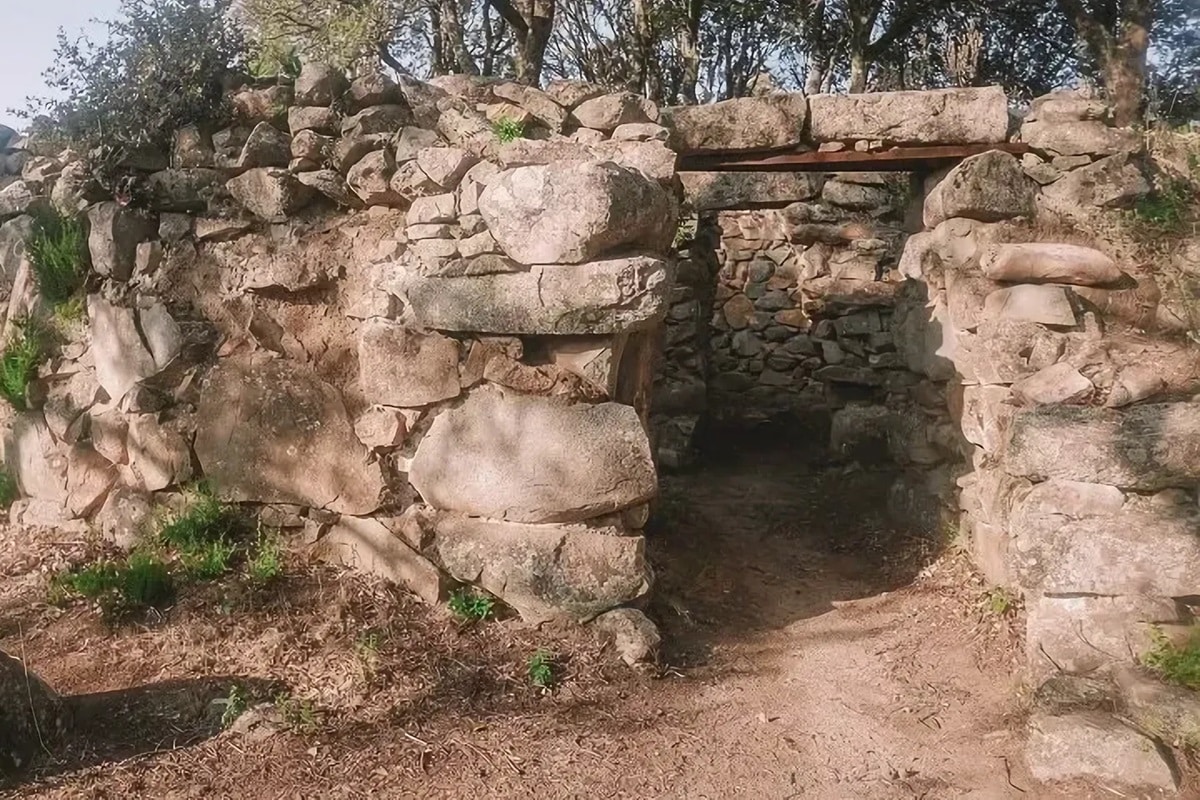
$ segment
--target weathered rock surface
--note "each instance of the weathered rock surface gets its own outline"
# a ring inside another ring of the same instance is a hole
[[[1084,286],[1102,286],[1120,281],[1124,275],[1112,259],[1097,249],[1077,245],[1058,243],[1021,243],[1000,245],[982,260],[982,269],[987,277],[999,281],[1030,283],[1061,283]]]
[[[348,81],[342,72],[328,65],[312,62],[308,62],[303,65],[294,85],[295,102],[302,106],[329,106],[343,95],[349,87]]]
[[[681,172],[679,176],[682,183],[685,197],[694,210],[713,210],[743,208],[752,208],[758,205],[773,206],[811,199],[820,195],[823,182],[821,176],[810,173],[790,172]]]
[[[644,554],[644,539],[639,536],[622,536],[566,526],[518,524],[478,519],[416,506],[407,511],[401,525],[403,537],[457,580],[476,584],[500,598],[530,623],[558,620],[587,621],[614,607],[637,600],[649,592],[651,576]]]
[[[1021,284],[997,290],[987,295],[984,304],[984,316],[990,319],[1032,322],[1047,325],[1070,327],[1076,324],[1076,315],[1066,291],[1060,286]]]
[[[92,348],[96,366],[97,381],[113,401],[119,401],[139,382],[156,374],[159,368],[139,329],[134,309],[115,306],[100,295],[90,295],[88,299],[88,316],[91,328]]]
[[[1141,596],[1057,596],[1039,595],[1027,603],[1026,640],[1030,664],[1038,674],[1046,674],[1060,669],[1068,673],[1085,674],[1111,663],[1135,662],[1152,647],[1151,625],[1157,623],[1176,623],[1181,615],[1172,599]]]
[[[407,330],[403,326],[381,320],[368,320],[359,330],[359,364],[360,384],[364,397],[374,403],[404,407],[415,407],[455,397],[460,393],[458,366],[459,360],[459,344],[454,340],[436,333],[424,334]]]
[[[23,495],[37,499],[62,503],[66,497],[67,471],[67,458],[57,449],[50,431],[41,415],[34,413],[26,413],[18,416],[12,425],[11,437],[5,442],[5,455],[7,467],[12,470]]]
[[[617,608],[600,615],[592,623],[609,641],[616,652],[628,666],[657,663],[661,639],[660,633],[652,621],[640,610],[631,608]]]
[[[1026,405],[1044,405],[1066,403],[1081,403],[1087,401],[1095,390],[1092,382],[1067,362],[1061,362],[1044,368],[1012,385],[1013,398]]]
[[[444,600],[449,586],[445,575],[428,559],[416,551],[393,531],[397,520],[342,516],[317,542],[312,551],[314,557],[326,562],[367,572],[407,588],[428,604],[434,605]]]
[[[1037,120],[1025,122],[1021,127],[1021,139],[1037,150],[1068,156],[1077,155],[1090,155],[1103,156],[1137,150],[1141,144],[1140,134],[1129,128],[1117,128],[1109,127],[1101,122],[1080,120],[1063,121]]]
[[[660,319],[666,311],[672,271],[666,262],[645,255],[572,265],[534,266],[530,271],[461,277],[428,277],[412,271],[396,271],[386,289],[405,302],[400,321],[415,327],[454,331],[471,331],[510,334],[550,333],[563,335],[570,334],[611,333],[645,327]]]
[[[506,171],[490,182],[479,198],[479,209],[495,238],[506,254],[523,264],[580,263],[620,246],[640,246],[653,250],[665,248],[674,232],[675,213],[666,192],[639,172],[608,162],[587,162],[575,165],[555,164],[524,167]]]
[[[231,195],[243,206],[261,219],[271,222],[284,222],[287,218],[303,208],[314,197],[314,191],[285,169],[266,167],[251,169],[228,181],[226,185]]]
[[[676,152],[683,153],[778,149],[795,146],[802,141],[802,132],[808,116],[808,102],[801,93],[730,99],[713,104],[670,107],[662,110],[663,123],[670,131],[670,145]]]
[[[652,102],[641,96],[628,92],[620,92],[606,94],[583,101],[572,110],[570,118],[580,126],[608,132],[623,124],[650,122],[657,122],[659,117],[658,109]]]
[[[1011,218],[1032,216],[1035,212],[1035,184],[1027,178],[1019,163],[1012,155],[999,151],[989,151],[966,159],[954,167],[927,195],[924,210],[925,227],[933,228],[946,219],[954,217],[964,217],[989,223]]]
[[[383,481],[378,465],[367,465],[365,450],[355,435],[339,392],[305,367],[278,358],[251,362],[241,358],[222,361],[209,375],[201,395],[194,451],[205,473],[227,500],[272,503],[292,503],[358,515],[370,513],[378,507]]]
[[[89,229],[88,244],[93,269],[100,274],[121,281],[128,281],[134,269],[138,244],[153,237],[157,231],[158,223],[152,216],[136,210],[125,208],[114,202],[105,202],[94,206],[87,212]]]
[[[569,405],[547,398],[506,394],[496,390],[476,390],[463,405],[437,416],[418,448],[408,477],[425,502],[438,508],[517,522],[568,522],[584,520],[646,502],[657,493],[656,476],[646,435],[634,408],[613,403]]]
[[[1140,169],[1126,154],[1122,153],[1105,158],[1089,165],[1072,171],[1059,180],[1043,188],[1038,198],[1049,211],[1070,219],[1080,219],[1095,213],[1096,209],[1114,209],[1131,208],[1139,198],[1149,193],[1151,187]]]
[[[1056,478],[1105,484],[1133,489],[1150,490],[1193,485],[1200,480],[1200,403],[1141,404],[1120,410],[1091,408],[1047,407],[1020,412],[1014,418],[1006,445],[1004,466],[1009,473],[1037,480]]]
[[[815,95],[808,98],[811,135],[816,142],[878,140],[899,144],[955,144],[1003,142],[1006,138],[1008,126],[1007,99],[999,86],[977,89],[950,89],[935,91],[878,92],[849,95]]]
[[[1069,781],[1082,778],[1098,779],[1127,786],[1173,790],[1176,785],[1172,769],[1151,740],[1135,730],[1100,712],[1084,712],[1059,716],[1038,713],[1030,721],[1026,758],[1032,777],[1043,782]]]

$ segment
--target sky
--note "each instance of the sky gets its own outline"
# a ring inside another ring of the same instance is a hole
[[[22,123],[7,109],[24,106],[25,96],[43,94],[45,90],[41,74],[51,64],[58,28],[63,28],[70,34],[95,27],[89,25],[90,18],[113,18],[120,0],[0,0],[0,15],[5,20],[0,38],[0,123],[19,129]]]

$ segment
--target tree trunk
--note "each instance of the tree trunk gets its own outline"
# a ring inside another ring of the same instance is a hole
[[[469,75],[479,75],[479,69],[467,49],[457,0],[441,0],[440,21],[438,35],[442,42],[441,49],[444,61],[453,63],[456,72]]]
[[[1114,123],[1119,126],[1127,126],[1137,121],[1144,88],[1147,54],[1156,0],[1131,0],[1121,4],[1121,10],[1113,28],[1108,28],[1079,0],[1059,0],[1060,8],[1072,22],[1077,35],[1085,44],[1098,66],[1114,109]]]
[[[45,750],[49,743],[59,736],[66,725],[65,713],[59,697],[33,674],[28,672],[22,662],[0,651],[0,776],[10,775],[24,768],[36,754]]]
[[[517,36],[517,49],[515,61],[515,68],[517,80],[523,83],[535,86],[539,84],[544,63],[544,55],[552,31],[555,8],[555,0],[525,0],[518,5],[526,27],[525,31],[515,31]]]
[[[860,49],[856,49],[851,52],[850,61],[849,93],[861,93],[866,92],[868,72],[869,67],[867,63],[866,54]]]

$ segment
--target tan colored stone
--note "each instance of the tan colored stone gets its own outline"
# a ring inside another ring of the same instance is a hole
[[[809,97],[811,139],[817,142],[869,140],[881,140],[896,144],[950,144],[993,143],[1005,141],[1009,124],[1007,98],[999,86],[974,89],[951,89],[928,91],[875,92],[847,95],[822,94]]]
[[[808,103],[803,94],[789,93],[754,97],[735,98],[711,104],[668,107],[662,110],[663,123],[670,131],[670,145],[676,152],[685,153],[780,149],[800,145],[808,113]]]
[[[997,290],[987,295],[984,305],[985,318],[1003,320],[1024,321],[1056,326],[1074,326],[1077,322],[1074,310],[1066,290],[1058,286],[1023,284]]]
[[[448,594],[449,582],[446,577],[433,563],[409,546],[390,529],[396,520],[343,516],[313,546],[312,555],[319,560],[372,574],[406,588],[426,603],[436,605],[443,601]]]
[[[1085,286],[1101,286],[1121,280],[1124,275],[1113,260],[1103,253],[1093,248],[1061,243],[1002,244],[983,259],[982,267],[986,275],[994,280],[1029,283],[1062,283]]]
[[[1013,396],[1024,405],[1076,404],[1085,402],[1090,399],[1094,391],[1093,383],[1067,362],[1061,362],[1047,367],[1013,384],[1012,388]]]
[[[384,320],[369,320],[363,323],[359,333],[359,363],[360,385],[364,396],[371,402],[394,406],[415,407],[455,397],[460,393],[458,374],[459,346],[456,341],[436,333],[421,334]]]

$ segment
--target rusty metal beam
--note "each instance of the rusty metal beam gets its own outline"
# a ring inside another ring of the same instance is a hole
[[[691,172],[750,172],[914,171],[938,168],[974,155],[992,150],[999,150],[1019,156],[1030,150],[1027,143],[998,143],[990,144],[943,145],[897,147],[875,152],[862,152],[851,150],[832,152],[810,151],[806,152],[713,154],[680,155],[677,161],[677,170]]]

